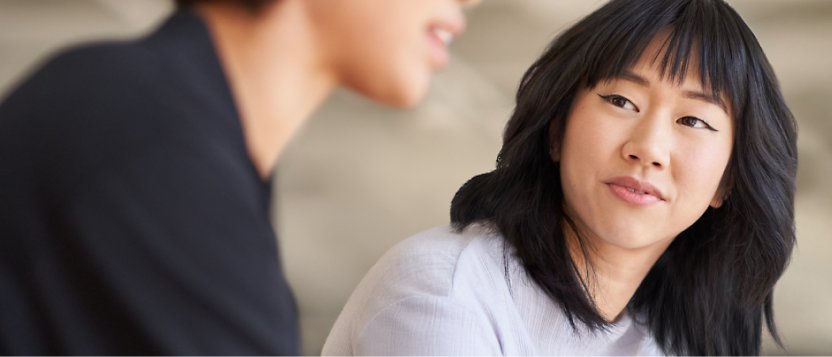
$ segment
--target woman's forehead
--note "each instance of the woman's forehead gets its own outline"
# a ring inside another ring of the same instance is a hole
[[[608,84],[614,81],[623,80],[646,86],[657,84],[668,84],[684,91],[691,96],[711,102],[720,106],[725,112],[730,112],[730,99],[727,95],[726,91],[713,85],[707,73],[702,73],[700,59],[700,49],[698,44],[694,43],[687,47],[688,51],[681,51],[670,47],[671,29],[666,29],[659,32],[650,40],[641,53],[631,65],[600,80],[599,84]]]

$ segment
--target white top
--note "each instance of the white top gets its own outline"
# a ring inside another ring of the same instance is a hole
[[[607,331],[590,332],[586,326],[579,327],[579,332],[574,331],[561,309],[528,277],[502,237],[474,224],[460,234],[454,233],[449,226],[434,228],[402,241],[383,256],[371,269],[354,291],[337,320],[323,348],[323,355],[530,355],[534,354],[555,355],[662,355],[650,333],[626,313]]]

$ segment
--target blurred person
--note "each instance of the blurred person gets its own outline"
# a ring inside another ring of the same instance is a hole
[[[794,243],[794,196],[797,159],[795,123],[771,67],[753,33],[731,7],[721,0],[612,0],[558,36],[523,76],[494,171],[474,177],[460,188],[451,204],[451,226],[439,227],[411,237],[390,250],[365,276],[339,316],[324,346],[324,354],[513,355],[604,355],[608,354],[759,355],[764,323],[778,342],[772,310],[772,289],[787,265]]]
[[[86,45],[63,52],[47,62],[12,92],[0,107],[0,301],[0,353],[34,355],[75,354],[299,355],[297,308],[282,271],[269,211],[271,171],[288,140],[332,90],[342,85],[382,104],[408,108],[423,99],[432,73],[448,63],[448,42],[464,30],[463,8],[471,0],[270,0],[178,1],[178,9],[158,30],[143,39]]]

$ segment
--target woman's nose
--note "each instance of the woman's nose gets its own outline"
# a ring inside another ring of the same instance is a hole
[[[464,7],[473,7],[479,4],[483,0],[456,0]]]
[[[667,167],[670,159],[670,150],[671,134],[666,127],[666,122],[658,118],[652,118],[646,117],[641,119],[641,122],[633,128],[626,143],[623,145],[621,153],[623,158],[629,162],[637,163],[646,167],[653,167],[659,169]]]

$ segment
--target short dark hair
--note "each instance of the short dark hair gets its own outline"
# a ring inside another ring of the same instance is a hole
[[[175,0],[176,6],[180,8],[192,6],[199,3],[212,2],[216,2],[223,1],[231,3],[237,3],[253,11],[258,11],[264,7],[267,4],[278,0]]]
[[[696,63],[702,86],[729,99],[736,130],[731,156],[720,189],[730,193],[720,208],[709,208],[694,224],[679,234],[651,269],[626,308],[646,324],[665,353],[703,355],[756,355],[760,352],[763,318],[772,336],[780,343],[772,313],[772,288],[786,268],[795,242],[794,198],[797,163],[796,124],[782,96],[775,75],[755,36],[738,14],[722,0],[612,0],[555,38],[539,59],[525,72],[516,96],[516,107],[507,125],[495,171],[473,177],[459,189],[452,202],[451,220],[458,231],[475,222],[484,222],[500,232],[513,247],[529,276],[561,307],[574,327],[576,319],[596,330],[610,326],[598,313],[567,249],[563,228],[574,223],[564,210],[559,164],[551,159],[548,148],[560,146],[569,111],[578,91],[619,75],[635,63],[650,42],[663,30],[670,30],[660,63],[660,71],[669,79],[682,80],[691,65]]]

